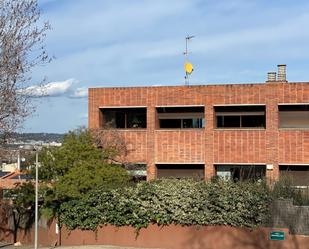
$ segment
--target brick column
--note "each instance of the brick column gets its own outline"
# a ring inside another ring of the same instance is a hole
[[[155,136],[156,116],[156,110],[154,104],[155,101],[154,96],[154,91],[148,91],[147,96],[147,181],[156,179],[156,175],[155,156]]]
[[[205,136],[205,180],[208,180],[215,176],[215,169],[213,163],[213,140],[214,118],[214,114],[213,107],[211,101],[207,101],[206,103],[205,110],[205,119],[206,123],[205,132],[204,138]]]
[[[88,128],[90,129],[94,129],[101,128],[102,126],[103,119],[102,114],[99,108],[100,104],[100,93],[99,95],[96,91],[96,89],[89,89],[88,92],[88,117],[89,115],[88,122]]]
[[[278,131],[278,86],[277,84],[282,84],[280,83],[273,83],[268,85],[266,96],[266,164],[272,165],[272,169],[266,170],[266,178],[270,183],[278,179],[279,175],[278,156],[279,141],[278,136],[279,136]]]

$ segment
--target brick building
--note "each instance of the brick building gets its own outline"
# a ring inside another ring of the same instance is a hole
[[[265,175],[271,179],[277,179],[280,174],[289,174],[296,178],[296,185],[308,185],[309,179],[309,82],[287,82],[285,78],[285,66],[279,66],[278,80],[275,73],[268,73],[268,79],[265,83],[176,86],[93,88],[89,89],[89,128],[103,128],[107,127],[115,129],[122,135],[130,150],[128,160],[133,163],[147,165],[147,179],[151,179],[169,176],[181,177],[186,176],[198,176],[208,179],[215,175],[242,179],[251,178],[258,178]]]

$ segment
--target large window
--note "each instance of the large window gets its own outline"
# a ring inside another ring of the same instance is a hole
[[[282,128],[309,128],[309,105],[280,105],[278,106],[279,114],[279,127]]]
[[[214,107],[216,119],[216,127],[219,128],[266,128],[266,124],[265,105],[257,105],[255,106],[216,106]]]
[[[202,107],[157,107],[156,110],[157,110],[158,124],[159,128],[174,129],[198,128],[204,128],[205,124],[204,115],[204,107],[200,106]]]
[[[291,181],[292,185],[297,186],[309,186],[309,166],[307,165],[281,165],[279,166],[280,176],[288,177]]]
[[[204,164],[158,164],[156,165],[157,169],[157,178],[165,178],[169,177],[178,178],[192,178],[203,179],[204,177]]]
[[[146,128],[146,123],[147,125],[146,118],[146,108],[102,108],[101,110],[103,117],[103,127],[106,128],[121,128],[125,129],[132,128],[138,129],[139,128]]]
[[[265,165],[216,165],[216,172],[217,176],[222,178],[226,180],[240,181],[249,180],[259,180],[265,177],[266,169]]]

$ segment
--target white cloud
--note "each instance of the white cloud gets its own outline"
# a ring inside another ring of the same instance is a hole
[[[44,85],[36,85],[30,86],[22,90],[21,91],[23,95],[27,95],[31,97],[54,97],[64,95],[71,92],[72,90],[73,85],[77,82],[75,79],[67,79],[69,80],[46,83],[48,84]]]
[[[32,123],[35,128],[40,121],[45,130],[56,130],[54,122],[44,122],[58,117],[61,112],[65,122],[56,129],[69,129],[87,119],[80,119],[77,113],[87,112],[87,105],[85,99],[78,99],[86,96],[86,90],[78,89],[83,87],[152,85],[156,82],[163,84],[183,84],[183,54],[185,43],[184,37],[188,34],[197,36],[189,43],[190,57],[195,69],[190,80],[190,84],[230,82],[261,82],[265,80],[267,70],[271,70],[278,62],[288,64],[288,81],[308,80],[309,52],[307,41],[309,37],[308,25],[309,21],[309,1],[223,0],[219,1],[187,0],[159,0],[155,1],[143,0],[104,0],[92,0],[90,5],[88,0],[39,0],[43,10],[43,19],[49,20],[53,29],[48,33],[46,42],[49,53],[57,58],[45,67],[36,67],[32,78],[38,82],[45,76],[55,79],[68,79],[73,76],[84,84],[74,84],[63,94],[64,98],[55,98],[54,113],[46,114],[46,107],[37,112],[45,118]]]
[[[84,87],[80,88],[78,88],[74,90],[70,96],[72,98],[84,98],[88,96],[88,89]]]
[[[68,79],[63,81],[51,82],[44,85],[36,85],[30,86],[22,90],[21,91],[23,95],[27,95],[34,98],[50,97],[54,97],[65,96],[71,98],[86,98],[88,95],[88,88],[84,87],[82,87],[76,88],[77,80],[72,78],[73,79]]]

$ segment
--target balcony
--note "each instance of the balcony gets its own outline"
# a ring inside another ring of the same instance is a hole
[[[284,128],[293,129],[308,129],[309,127],[309,105],[280,105],[278,106],[279,116],[279,128],[281,128],[286,129]]]
[[[102,116],[102,127],[104,128],[121,129],[143,129],[147,128],[147,109],[144,107],[135,107],[133,108],[102,108],[100,109]]]
[[[171,178],[169,177],[181,179],[182,178],[190,178],[203,179],[204,177],[204,168],[205,168],[204,164],[158,164],[156,165],[157,171],[157,178]]]
[[[233,165],[226,165],[222,164],[224,165],[216,165],[216,175],[221,178],[225,180],[241,181],[250,180],[259,180],[264,178],[266,174],[266,166],[264,165],[241,165],[237,164]]]
[[[251,105],[247,106],[214,106],[215,116],[215,127],[219,129],[266,129],[266,114],[265,105]]]
[[[194,107],[186,106],[181,107],[157,107],[156,109],[157,115],[157,119],[156,128],[161,129],[201,129],[205,127],[204,110],[203,106]]]

